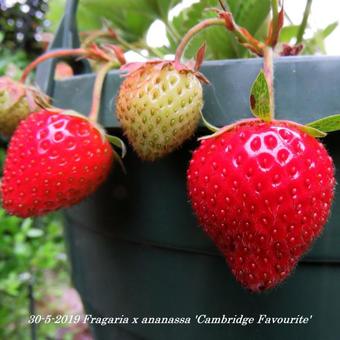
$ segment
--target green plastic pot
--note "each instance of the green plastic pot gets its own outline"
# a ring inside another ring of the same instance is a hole
[[[243,289],[234,279],[223,258],[210,240],[199,227],[193,215],[186,193],[186,170],[192,151],[198,144],[194,138],[179,150],[159,161],[151,163],[140,161],[130,148],[124,162],[128,175],[123,175],[118,165],[114,168],[110,177],[97,192],[80,204],[65,211],[65,232],[72,269],[73,281],[81,296],[87,313],[99,317],[191,317],[190,325],[139,324],[91,325],[96,339],[198,340],[237,339],[313,339],[334,340],[340,338],[340,296],[339,292],[340,276],[340,204],[338,187],[331,217],[322,236],[317,240],[312,249],[301,261],[291,276],[281,285],[269,292],[254,295]],[[275,59],[276,117],[305,123],[340,111],[340,57],[289,57]],[[262,65],[261,59],[205,62],[202,71],[212,84],[205,86],[204,116],[212,123],[219,126],[250,116],[248,99],[250,87]],[[63,81],[53,81],[54,60],[43,64],[38,71],[39,85],[53,97],[56,106],[73,109],[85,113],[89,111],[91,94],[95,75],[88,73],[90,67],[84,62],[72,64],[78,75]],[[194,316],[202,314],[212,317],[242,315],[258,319],[260,314],[276,317],[312,316],[307,324],[273,325],[255,323],[249,326],[198,324]],[[115,95],[122,80],[117,70],[109,74],[105,83],[100,120],[102,124],[116,134],[122,134],[114,114]],[[78,43],[74,18],[77,1],[68,1],[66,14],[51,47],[76,47]],[[335,162],[336,167],[340,169],[340,146],[338,133],[331,133],[324,141]],[[207,131],[201,130],[198,135]]]

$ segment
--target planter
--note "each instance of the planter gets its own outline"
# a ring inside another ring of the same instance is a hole
[[[331,217],[323,233],[311,250],[300,262],[293,274],[282,284],[272,291],[260,294],[252,294],[244,290],[234,279],[224,260],[206,235],[199,228],[191,210],[186,193],[185,176],[191,151],[198,145],[194,138],[183,147],[162,160],[153,163],[141,162],[130,148],[124,162],[128,175],[123,175],[117,165],[107,182],[93,195],[79,205],[65,211],[65,233],[68,244],[74,283],[82,298],[87,312],[97,317],[191,317],[191,325],[141,325],[125,324],[105,326],[92,325],[96,339],[146,339],[150,340],[233,339],[338,339],[340,332],[339,314],[340,250],[340,231],[339,226],[340,214],[339,185]],[[288,57],[275,60],[275,77],[277,117],[305,123],[340,111],[340,57]],[[247,60],[215,61],[205,63],[202,70],[212,84],[205,86],[204,116],[212,123],[221,126],[241,118],[250,117],[248,100],[250,86],[262,65],[260,58]],[[54,97],[56,106],[87,112],[90,106],[90,96],[95,76],[91,74],[83,74],[64,81],[39,83]],[[195,314],[204,314],[208,316],[235,315],[254,316],[256,320],[260,315],[294,317],[300,315],[312,317],[308,324],[290,325],[211,325],[197,324]],[[105,83],[101,115],[101,123],[119,135],[119,126],[114,116],[114,97],[122,80],[117,70],[109,74]],[[334,160],[336,167],[340,169],[340,152],[339,133],[333,133],[324,140]],[[42,66],[40,74],[53,69],[51,62]]]

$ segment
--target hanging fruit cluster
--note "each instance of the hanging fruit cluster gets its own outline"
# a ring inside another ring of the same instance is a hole
[[[102,86],[106,73],[117,63],[121,64],[124,78],[116,100],[117,117],[129,142],[142,160],[153,161],[172,152],[193,136],[201,120],[214,133],[201,138],[199,147],[194,151],[187,173],[188,195],[199,223],[223,254],[235,277],[244,287],[257,292],[274,287],[290,274],[301,257],[321,233],[329,215],[333,199],[335,183],[333,162],[322,143],[316,139],[340,128],[340,115],[331,116],[304,126],[291,121],[276,120],[273,81],[273,53],[283,24],[284,12],[276,0],[272,2],[272,18],[265,41],[258,41],[245,29],[237,25],[231,13],[224,8],[216,10],[217,17],[206,19],[188,31],[179,46],[173,61],[157,60],[126,64],[123,53],[117,46],[111,45],[101,48],[87,41],[83,48],[71,50],[50,52],[34,61],[24,72],[20,84],[6,78],[0,79],[0,133],[12,136],[5,165],[1,191],[4,208],[10,213],[22,217],[36,216],[76,204],[95,191],[108,175],[115,156],[109,142],[124,149],[124,143],[114,136],[107,136],[97,121]],[[254,118],[239,121],[219,129],[208,123],[201,114],[203,103],[202,85],[209,82],[199,71],[205,52],[205,44],[200,48],[193,63],[182,63],[181,59],[186,46],[192,37],[204,29],[214,25],[221,25],[234,34],[239,43],[264,60],[263,67],[251,88],[250,105]],[[93,106],[87,118],[75,112],[50,107],[45,96],[35,88],[23,85],[28,73],[39,63],[50,57],[82,56],[106,63],[97,75],[93,97]],[[302,50],[300,46],[286,46],[284,54],[291,54]],[[110,31],[111,38],[117,37]]]

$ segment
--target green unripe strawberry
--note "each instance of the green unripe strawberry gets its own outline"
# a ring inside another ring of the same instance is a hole
[[[35,101],[37,96],[43,99],[43,95],[37,90],[15,81],[8,77],[0,77],[0,133],[6,136],[11,136],[17,127],[21,120],[25,119],[32,112],[37,110],[38,106]]]
[[[153,160],[161,157],[173,151],[194,134],[200,119],[200,115],[203,104],[201,79],[199,74],[185,67],[178,67],[172,62],[147,62],[131,71],[121,85],[116,104],[117,116],[129,141],[142,160]]]

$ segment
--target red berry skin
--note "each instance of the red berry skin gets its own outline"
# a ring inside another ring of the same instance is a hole
[[[334,193],[335,182],[333,161],[322,144],[289,122],[277,121],[266,123],[255,120],[250,123],[238,124],[231,130],[203,141],[194,153],[187,173],[188,193],[195,213],[202,227],[224,255],[235,277],[244,287],[256,292],[274,287],[287,277],[292,271],[300,258],[310,247],[312,243],[320,234],[328,218]]]
[[[2,182],[2,197],[4,209],[10,214],[23,218],[42,215],[78,203],[94,191],[102,183],[109,173],[113,159],[113,151],[109,143],[95,126],[85,119],[80,117],[49,111],[43,110],[32,114],[19,125],[12,138],[9,146],[4,166],[4,174]]]

